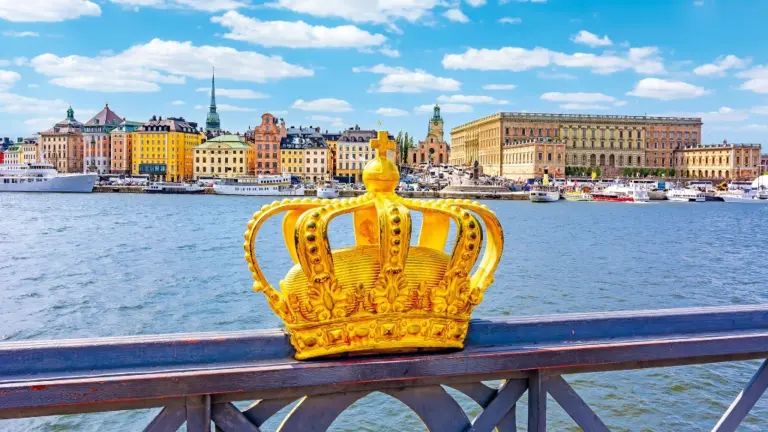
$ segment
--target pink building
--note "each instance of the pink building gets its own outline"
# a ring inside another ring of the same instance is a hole
[[[103,109],[83,125],[83,164],[85,172],[96,172],[100,174],[106,174],[110,172],[111,166],[111,137],[110,133],[122,123],[123,119],[117,115],[106,105]]]
[[[280,173],[280,142],[282,138],[286,136],[286,129],[284,120],[274,117],[271,113],[266,113],[261,116],[262,123],[254,129],[250,130],[246,133],[246,139],[254,149],[254,166],[250,168],[253,174],[276,174]]]

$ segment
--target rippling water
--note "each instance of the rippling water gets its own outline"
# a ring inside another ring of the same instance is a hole
[[[250,291],[251,277],[242,258],[242,233],[251,214],[270,199],[205,196],[166,196],[115,194],[64,195],[48,194],[0,194],[0,341],[271,328],[280,325],[262,296]],[[768,266],[764,260],[768,235],[768,206],[715,203],[697,204],[653,203],[643,205],[563,202],[547,205],[505,201],[486,202],[498,214],[505,230],[505,252],[494,284],[473,316],[479,317],[761,303],[768,302]],[[757,368],[759,362],[733,363],[580,375],[567,378],[613,431],[676,431],[709,430]],[[402,404],[385,396],[375,395],[359,401],[333,424],[336,431],[395,431],[424,429]],[[54,417],[0,422],[2,431],[131,430],[143,428],[156,411],[147,411]],[[259,238],[262,265],[271,281],[279,280],[289,267],[276,222],[265,225]],[[768,403],[761,400],[743,424],[743,430],[768,430]],[[551,430],[579,430],[551,399],[548,412]],[[334,247],[351,244],[350,219],[343,220],[331,234]],[[462,404],[473,414],[478,410],[465,397]],[[525,411],[519,411],[519,425],[524,431]],[[274,430],[279,424],[272,420],[264,430]]]

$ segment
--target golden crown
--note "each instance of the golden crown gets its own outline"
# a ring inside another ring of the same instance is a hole
[[[481,301],[502,255],[503,235],[499,221],[487,206],[467,200],[418,200],[403,198],[394,193],[399,180],[398,167],[385,155],[396,146],[384,130],[370,143],[378,155],[365,166],[362,178],[368,192],[356,198],[336,200],[316,199],[288,199],[266,205],[254,214],[245,234],[245,258],[255,280],[253,290],[265,293],[270,307],[285,323],[298,359],[350,352],[374,352],[422,348],[462,348],[472,311]],[[295,264],[280,283],[280,291],[275,290],[264,277],[255,256],[256,235],[264,221],[279,213],[286,213],[281,226],[287,248]],[[328,237],[329,223],[339,215],[353,214],[356,246],[332,251]],[[423,212],[423,222],[417,246],[411,246],[411,210]],[[452,219],[456,224],[456,238],[451,256],[444,252]],[[470,274],[481,252],[483,239],[482,221],[487,232],[487,241],[482,258],[474,274]]]

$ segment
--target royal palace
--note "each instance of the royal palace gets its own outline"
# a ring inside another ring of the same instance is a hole
[[[623,168],[658,168],[675,169],[678,175],[685,171],[681,165],[686,158],[674,156],[687,148],[700,146],[702,120],[698,118],[600,115],[526,113],[500,112],[456,127],[451,130],[451,150],[450,163],[457,165],[469,165],[477,161],[486,175],[506,177],[512,179],[538,177],[546,170],[551,174],[564,175],[566,167],[587,167],[600,168],[603,175],[611,176],[620,174]]]

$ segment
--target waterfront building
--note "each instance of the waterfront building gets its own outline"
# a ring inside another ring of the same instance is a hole
[[[21,163],[29,164],[39,162],[40,160],[40,156],[38,139],[33,137],[28,138],[24,138],[19,144],[21,151]]]
[[[4,151],[4,163],[9,164],[18,164],[23,163],[23,152],[20,144],[16,144],[9,147]]]
[[[336,144],[336,160],[335,164],[336,172],[336,176],[345,181],[358,183],[362,182],[362,171],[369,160],[375,158],[375,152],[370,145],[370,140],[377,138],[377,131],[362,129],[357,125],[343,131]]]
[[[214,177],[227,178],[247,175],[253,165],[254,155],[254,150],[246,141],[244,136],[236,135],[221,135],[197,146],[194,149],[194,179],[201,177]]]
[[[79,173],[83,172],[83,160],[84,148],[82,130],[83,124],[75,119],[73,109],[69,106],[66,119],[57,123],[50,129],[40,133],[39,143],[42,147],[42,154],[46,161],[54,165],[58,172],[67,173]]]
[[[576,167],[599,167],[605,176],[619,175],[623,167],[635,167],[674,168],[673,152],[685,146],[698,145],[701,134],[701,118],[566,114],[518,113],[501,112],[459,126],[451,130],[451,164],[470,166],[477,160],[483,172],[488,175],[501,175],[512,178],[503,172],[503,147],[509,143],[541,138],[560,139],[565,145],[565,165]]]
[[[215,73],[212,77],[212,83],[211,87],[210,100],[209,111],[206,118],[206,123],[205,129],[206,135],[209,135],[209,139],[214,136],[218,136],[220,131],[221,131],[220,126],[221,126],[220,119],[217,109],[215,95]]]
[[[113,129],[110,135],[111,148],[110,152],[111,156],[110,173],[123,175],[130,174],[132,163],[132,153],[134,136],[134,132],[144,124],[141,122],[130,121],[124,120],[117,128]]]
[[[524,140],[516,140],[505,143],[502,148],[502,171],[507,178],[522,181],[532,178],[541,178],[546,172],[549,176],[560,177],[565,175],[565,143],[562,139],[541,137]]]
[[[343,132],[330,132],[329,133],[327,129],[322,135],[328,146],[329,154],[327,162],[329,175],[333,178],[337,178],[337,170],[336,166],[338,157],[337,154],[337,144],[341,137]]]
[[[113,112],[106,103],[104,108],[83,125],[83,145],[84,171],[97,173],[101,175],[109,173],[111,168],[111,132],[119,126],[124,120]]]
[[[132,155],[132,174],[146,174],[157,180],[176,182],[190,180],[193,176],[193,149],[201,144],[202,138],[195,122],[187,122],[183,117],[169,117],[165,119],[154,115],[150,120],[134,132]]]
[[[768,154],[761,154],[760,159],[760,170],[761,174],[766,173],[768,173]]]
[[[292,127],[287,129],[285,137],[281,140],[280,147],[281,164],[283,168],[283,172],[297,176],[304,182],[318,182],[328,178],[328,172],[327,160],[329,156],[328,146],[318,128],[296,128]]]
[[[420,164],[430,163],[436,165],[446,164],[450,162],[450,155],[451,149],[449,145],[444,139],[444,123],[440,113],[439,105],[435,105],[432,117],[429,122],[428,131],[425,141],[419,141],[416,147],[408,150],[407,161],[409,166],[414,167]]]
[[[282,138],[286,136],[286,130],[285,121],[272,115],[271,113],[264,113],[261,117],[261,124],[253,129],[250,129],[246,134],[246,140],[253,148],[255,152],[254,163],[249,169],[249,173],[262,174],[277,174],[281,172],[280,165],[280,143]]]
[[[726,140],[721,144],[690,146],[684,148],[680,151],[675,152],[676,164],[679,168],[683,177],[744,180],[752,180],[760,174],[760,144],[729,144]]]

